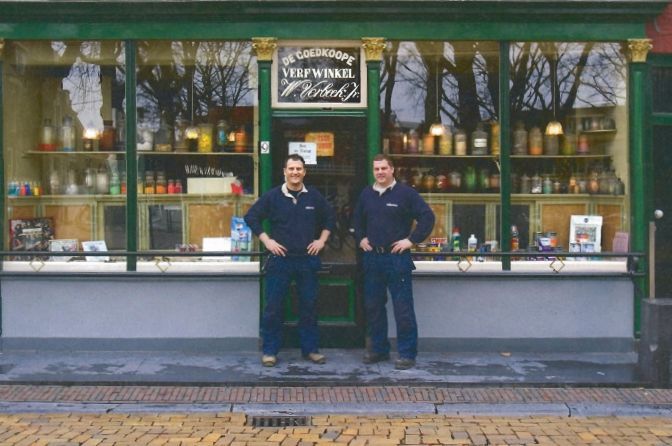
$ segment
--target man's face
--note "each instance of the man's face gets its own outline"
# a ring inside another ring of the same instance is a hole
[[[289,160],[286,166],[283,171],[287,183],[289,188],[296,190],[301,189],[303,184],[303,179],[306,175],[306,171],[304,166],[302,162],[297,160]]]
[[[377,184],[382,187],[386,187],[392,184],[394,180],[394,168],[390,166],[387,160],[373,161],[373,173],[375,177]]]

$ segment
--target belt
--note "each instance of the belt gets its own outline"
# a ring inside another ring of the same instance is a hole
[[[390,246],[387,247],[381,246],[377,247],[373,247],[372,252],[378,254],[387,254],[392,253],[392,247]],[[395,254],[400,254],[408,252],[408,250],[404,250]]]

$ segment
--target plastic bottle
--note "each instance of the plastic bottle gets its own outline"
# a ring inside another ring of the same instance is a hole
[[[518,229],[516,225],[512,225],[511,228],[511,251],[518,251],[520,246],[519,245],[519,233]]]
[[[461,249],[461,237],[459,227],[454,227],[452,233],[451,239],[452,251],[455,252],[459,252]]]
[[[471,234],[469,238],[468,237],[467,247],[467,251],[470,252],[476,252],[477,249],[478,241],[474,234]],[[466,258],[469,260],[473,260],[473,257],[470,256]]]

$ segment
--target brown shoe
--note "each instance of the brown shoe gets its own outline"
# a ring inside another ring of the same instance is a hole
[[[261,359],[262,365],[265,367],[274,367],[277,363],[277,357],[273,355],[263,355]]]
[[[326,356],[320,353],[314,352],[303,356],[303,358],[315,364],[325,364],[326,362]]]
[[[399,358],[399,359],[395,361],[395,369],[400,370],[406,370],[414,367],[416,363],[417,362],[413,359],[409,358]]]

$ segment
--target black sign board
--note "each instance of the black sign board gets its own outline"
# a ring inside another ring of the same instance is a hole
[[[274,60],[273,83],[273,107],[319,107],[323,108],[342,107],[366,107],[365,73],[361,47],[355,44],[344,46],[332,44],[303,44],[279,46]]]

